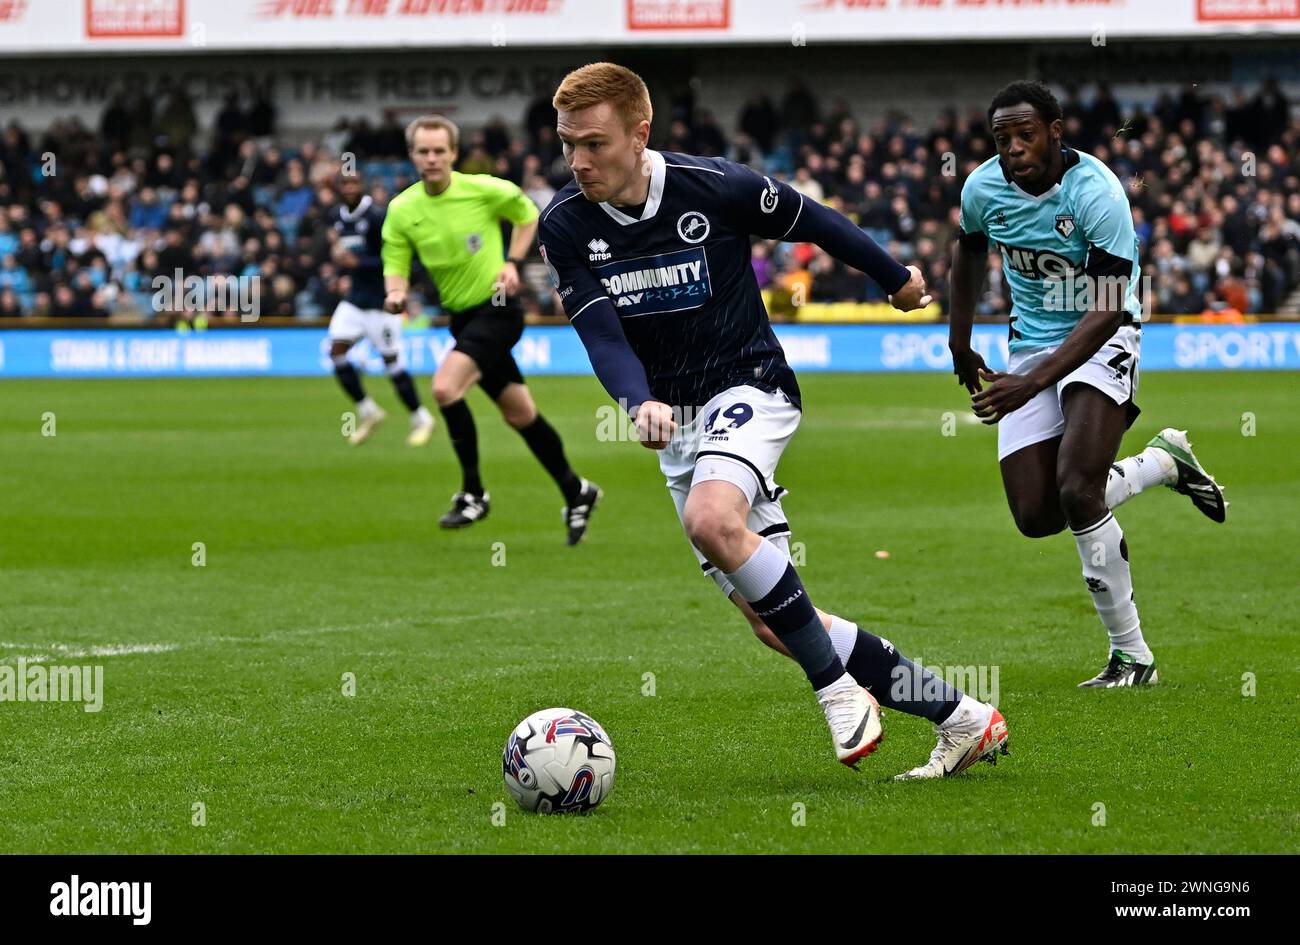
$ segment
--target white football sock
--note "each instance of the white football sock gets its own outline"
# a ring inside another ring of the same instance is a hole
[[[1083,574],[1098,614],[1109,635],[1109,651],[1120,650],[1142,662],[1149,662],[1152,655],[1142,635],[1138,613],[1133,598],[1133,590],[1124,534],[1113,514],[1108,512],[1102,520],[1086,529],[1074,533],[1083,568]]]
[[[847,666],[851,654],[858,638],[858,629],[857,625],[833,614],[829,614],[831,625],[828,631],[833,645],[842,663]]]
[[[411,422],[413,426],[424,426],[433,423],[433,418],[427,407],[421,405],[412,415]]]
[[[990,707],[967,694],[963,693],[960,701],[949,717],[937,727],[941,729],[958,728],[971,728],[976,724],[981,722],[987,725],[991,712]]]
[[[378,412],[379,408],[376,402],[371,397],[367,396],[358,402],[358,411],[363,416],[373,415],[374,413]]]
[[[787,568],[791,566],[791,559],[773,544],[761,539],[753,553],[734,572],[725,575],[746,602],[759,601],[773,590],[784,576]]]
[[[1177,470],[1174,460],[1167,451],[1154,447],[1148,447],[1139,454],[1119,461],[1112,466],[1108,473],[1106,489],[1106,503],[1108,508],[1113,510],[1129,499],[1153,485],[1173,485],[1177,480]]]
[[[845,689],[861,689],[858,683],[846,672],[832,683],[821,689],[814,691],[818,699],[822,699],[834,692]]]

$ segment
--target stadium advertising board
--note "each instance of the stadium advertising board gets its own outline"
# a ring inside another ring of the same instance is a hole
[[[1108,37],[1175,36],[1300,32],[1300,0],[855,0],[463,0],[45,0],[0,0],[0,51],[34,53],[155,50],[321,49],[341,47],[481,47],[745,42],[791,44],[904,40],[994,40],[1084,37],[1099,45]]]
[[[250,329],[184,333],[162,330],[0,330],[0,377],[246,376],[250,375],[323,376],[332,371],[325,329]],[[782,325],[775,328],[791,364],[799,372],[832,371],[870,372],[951,371],[945,325]],[[1142,364],[1143,370],[1300,370],[1300,322],[1222,326],[1154,324],[1143,329]],[[575,332],[565,327],[528,327],[513,353],[525,374],[583,375],[591,373],[588,358]],[[452,346],[452,338],[444,328],[405,332],[404,343],[412,371],[431,374]],[[1005,328],[978,325],[971,341],[993,369],[1004,370],[1007,358],[1007,338]],[[382,373],[382,359],[364,343],[353,349],[354,360],[373,373]]]

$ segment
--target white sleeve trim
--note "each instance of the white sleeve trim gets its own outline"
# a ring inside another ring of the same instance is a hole
[[[569,320],[572,322],[584,311],[593,304],[602,300],[607,300],[608,296],[597,296],[581,307]]]
[[[798,220],[802,210],[803,204],[803,194],[797,191],[795,192],[799,194],[800,200],[799,207],[796,213],[796,215],[790,226],[778,240],[784,241],[785,237],[792,231]]]
[[[720,176],[726,176],[724,171],[712,168],[702,167],[687,165],[666,163],[664,166],[676,168],[702,171],[716,174]]]
[[[578,192],[563,200],[562,200],[548,208],[545,213],[540,216],[539,219],[544,221],[555,209],[572,199],[581,195],[581,191]]]

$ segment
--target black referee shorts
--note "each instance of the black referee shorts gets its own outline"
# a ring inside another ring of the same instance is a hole
[[[495,401],[509,383],[524,383],[524,379],[512,355],[512,349],[522,336],[524,321],[522,309],[515,299],[507,297],[505,305],[495,306],[489,301],[481,305],[451,314],[450,330],[456,343],[454,349],[470,357],[479,368],[481,375],[478,383],[487,395]]]

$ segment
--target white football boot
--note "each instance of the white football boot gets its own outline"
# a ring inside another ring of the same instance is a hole
[[[385,421],[387,416],[385,411],[377,405],[369,409],[358,409],[358,423],[356,428],[348,440],[352,446],[360,445],[370,438],[376,428]]]
[[[407,445],[411,447],[420,447],[426,445],[429,441],[435,428],[435,422],[433,416],[427,409],[422,408],[411,415],[411,424],[410,431],[406,440]]]
[[[856,769],[857,762],[874,751],[884,738],[878,702],[868,691],[860,686],[846,673],[840,680],[816,693],[832,733],[838,759],[841,763]]]
[[[955,776],[982,759],[996,765],[997,754],[1009,755],[1009,736],[1006,720],[996,708],[964,696],[962,703],[945,723],[935,728],[939,740],[927,763],[896,776],[895,780],[943,778]]]

